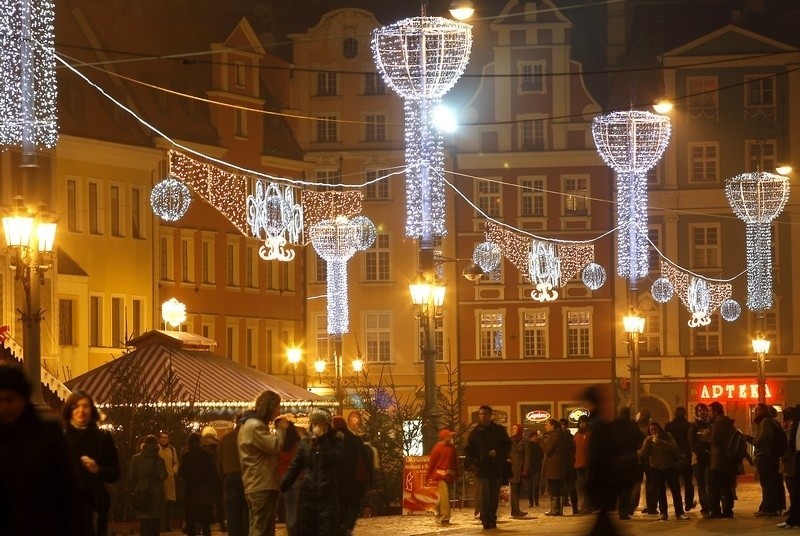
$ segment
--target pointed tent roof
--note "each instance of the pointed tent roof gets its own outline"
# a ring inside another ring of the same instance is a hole
[[[135,350],[67,382],[67,386],[71,391],[82,390],[91,394],[98,404],[104,405],[110,403],[114,384],[114,367],[135,363],[142,368],[143,384],[148,386],[148,398],[162,402],[164,381],[171,370],[175,376],[172,401],[191,403],[207,407],[250,407],[257,395],[269,388],[280,395],[285,407],[329,406],[335,403],[279,378],[228,360],[211,352],[216,343],[209,339],[189,333],[155,330],[130,341]]]

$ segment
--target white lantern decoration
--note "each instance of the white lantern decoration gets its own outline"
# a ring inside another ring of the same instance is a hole
[[[732,299],[727,299],[721,304],[720,309],[721,315],[723,319],[729,322],[732,322],[738,319],[741,313],[741,308],[740,304],[736,301]]]
[[[264,243],[259,249],[259,256],[264,260],[276,260],[286,262],[293,260],[295,256],[295,251],[286,247],[289,243],[294,244],[299,243],[303,225],[303,217],[302,206],[294,201],[294,187],[272,183],[267,184],[259,179],[255,184],[255,194],[246,196],[247,222],[252,236],[262,239]]]
[[[654,281],[651,287],[651,295],[655,301],[662,304],[667,302],[674,296],[674,287],[667,277],[660,277]]]
[[[706,280],[696,277],[692,277],[687,290],[687,303],[692,317],[687,324],[691,327],[708,326],[711,321],[709,309],[711,298]]]
[[[556,249],[555,244],[533,239],[529,256],[529,263],[528,270],[530,278],[536,289],[531,292],[531,296],[534,300],[542,302],[547,301],[552,301],[558,298],[558,293],[555,289],[561,278],[561,270],[560,261],[556,253]]]
[[[591,290],[596,290],[603,286],[606,280],[606,271],[602,266],[593,262],[585,266],[582,272],[582,282]]]
[[[151,207],[154,213],[161,218],[167,221],[176,221],[183,217],[187,211],[189,207],[191,199],[191,193],[188,187],[184,183],[173,177],[168,176],[154,186],[150,198]]]
[[[488,273],[492,272],[498,268],[502,259],[502,254],[500,246],[490,241],[486,241],[477,245],[473,252],[472,259],[474,263],[482,269],[484,273]]]

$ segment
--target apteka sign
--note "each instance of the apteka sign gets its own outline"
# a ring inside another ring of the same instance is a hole
[[[699,399],[704,400],[758,400],[758,384],[734,384],[730,383],[724,384],[710,383],[701,385],[699,391]],[[765,385],[766,398],[769,399],[773,397],[769,385]]]

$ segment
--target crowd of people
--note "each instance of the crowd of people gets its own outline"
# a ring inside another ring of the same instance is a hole
[[[219,440],[216,430],[209,426],[188,435],[183,453],[172,446],[167,430],[140,438],[138,451],[129,461],[126,489],[142,536],[156,536],[166,529],[177,512],[178,482],[182,483],[184,519],[181,526],[183,534],[210,536],[212,522],[218,522],[230,536],[274,535],[280,507],[290,536],[348,536],[353,532],[365,495],[373,481],[377,452],[349,430],[345,419],[318,410],[309,414],[309,430],[295,426],[293,414],[280,415],[281,397],[268,389],[256,398],[254,408],[236,419],[235,427]],[[56,534],[70,536],[106,536],[111,500],[106,486],[121,480],[121,467],[113,435],[100,426],[100,413],[90,393],[74,391],[64,403],[60,418],[31,404],[31,385],[19,366],[0,363],[0,470],[5,477],[0,481],[0,534]]]

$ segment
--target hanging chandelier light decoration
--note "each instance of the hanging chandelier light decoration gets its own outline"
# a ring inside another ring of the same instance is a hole
[[[539,302],[552,301],[558,298],[558,292],[554,289],[559,283],[561,279],[561,267],[559,258],[557,257],[555,244],[550,243],[538,240],[533,240],[531,246],[531,250],[529,254],[528,271],[529,277],[535,288],[531,293],[531,298]]]
[[[603,286],[607,277],[605,269],[601,265],[594,262],[591,262],[584,267],[581,277],[585,286],[591,290],[597,290]]]
[[[784,176],[759,171],[759,172],[741,174],[726,181],[725,192],[728,201],[734,213],[746,223],[747,291],[747,307],[752,311],[765,311],[773,306],[771,234],[771,223],[782,211],[789,197],[789,179]]]
[[[301,205],[294,200],[295,190],[292,186],[266,182],[261,180],[255,180],[255,193],[247,196],[247,219],[251,235],[263,240],[264,244],[259,249],[259,256],[264,260],[275,260],[288,262],[294,259],[295,251],[286,245],[291,244],[297,244],[302,243],[301,236],[303,228],[303,215]]]
[[[656,302],[663,304],[669,301],[673,297],[675,290],[673,285],[667,277],[660,277],[655,280],[651,286],[651,295]]]
[[[57,88],[55,72],[54,31],[54,3],[49,0],[3,0],[0,4],[0,39],[2,43],[0,59],[0,145],[15,145],[23,147],[23,155],[29,154],[38,147],[53,148],[57,141]]]
[[[172,176],[168,176],[153,187],[150,197],[150,202],[153,212],[162,219],[171,222],[177,221],[183,217],[189,208],[191,200],[191,194],[190,190],[184,183]]]
[[[490,241],[486,241],[477,245],[473,252],[472,259],[475,264],[480,267],[484,274],[492,272],[498,268],[502,259],[502,252],[500,247],[496,244]]]
[[[617,255],[617,274],[632,281],[646,277],[649,271],[647,233],[647,189],[646,172],[658,163],[669,142],[671,127],[669,117],[638,110],[620,111],[594,118],[592,125],[592,133],[598,152],[608,166],[615,170],[617,177],[617,208],[619,225]]]
[[[444,94],[452,88],[466,69],[472,46],[471,27],[467,24],[439,17],[425,16],[424,5],[422,16],[402,20],[394,24],[376,29],[372,34],[372,50],[375,63],[387,84],[405,100],[406,184],[406,236],[429,242],[446,234],[444,212],[444,187],[442,171],[444,159],[443,138],[433,119],[434,111]]]
[[[732,299],[728,299],[723,302],[720,307],[720,313],[724,320],[731,322],[737,320],[741,313],[741,307],[739,303]]]
[[[315,250],[327,264],[327,316],[328,334],[333,335],[340,335],[348,332],[349,326],[348,286],[347,279],[347,261],[359,250],[363,250],[371,246],[374,241],[374,234],[365,229],[366,222],[373,223],[366,218],[362,217],[357,220],[341,215],[333,219],[322,220],[311,225],[310,230],[311,242]]]
[[[669,298],[661,301],[668,293],[671,297],[672,293],[666,291],[671,287],[692,315],[687,324],[691,327],[709,326],[711,320],[711,315],[725,303],[725,311],[721,311],[723,319],[730,321],[736,320],[738,314],[734,316],[728,314],[739,304],[731,299],[732,285],[728,282],[713,282],[682,270],[673,264],[661,259],[661,277],[654,282],[653,288],[658,284],[661,289],[653,292],[654,299],[664,304]]]

